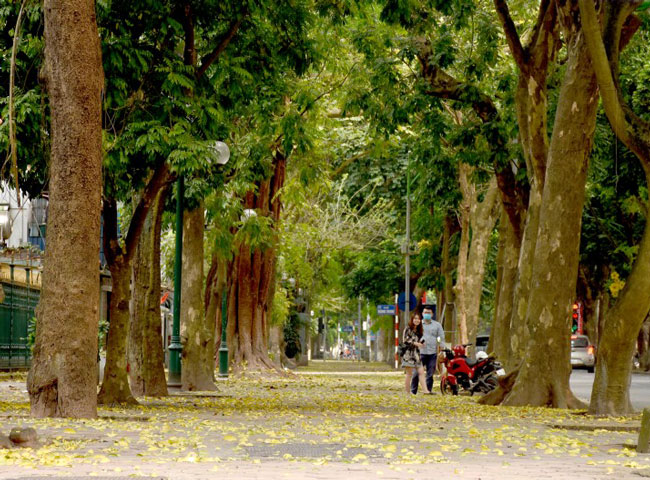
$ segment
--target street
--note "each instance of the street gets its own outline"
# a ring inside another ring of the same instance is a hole
[[[631,379],[630,397],[633,407],[638,410],[650,407],[650,375],[644,374],[632,374]],[[582,400],[589,403],[593,383],[595,374],[589,373],[585,370],[573,370],[570,380],[570,386],[575,395]]]

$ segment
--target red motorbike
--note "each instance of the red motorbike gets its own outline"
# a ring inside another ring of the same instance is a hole
[[[472,395],[477,392],[486,394],[498,386],[497,376],[505,374],[500,363],[484,352],[478,352],[476,360],[468,359],[466,355],[466,347],[472,344],[455,345],[452,350],[444,348],[440,354],[440,362],[446,367],[442,375],[440,386],[442,394],[458,395],[460,389],[468,392]]]

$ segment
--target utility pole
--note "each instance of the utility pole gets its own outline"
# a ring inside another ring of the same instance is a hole
[[[407,184],[406,207],[406,237],[404,249],[405,259],[405,324],[408,323],[408,318],[411,310],[410,305],[410,185],[411,181],[410,174],[410,153],[407,151]]]
[[[357,360],[359,362],[360,362],[361,356],[362,338],[362,334],[361,305],[361,296],[359,296],[358,299],[358,336],[359,334],[358,341],[359,354]]]

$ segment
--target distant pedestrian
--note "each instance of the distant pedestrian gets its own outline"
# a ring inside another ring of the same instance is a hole
[[[429,391],[433,391],[433,378],[436,368],[436,363],[439,345],[445,341],[444,330],[441,324],[433,318],[433,310],[429,307],[425,307],[422,312],[423,322],[422,321],[424,345],[420,350],[421,360],[423,367],[426,371],[426,386]],[[417,394],[420,374],[415,371],[411,383],[411,393]]]
[[[404,330],[403,337],[403,342],[405,349],[402,358],[402,367],[405,368],[405,391],[407,395],[411,393],[411,383],[414,369],[418,372],[424,392],[428,394],[431,391],[426,387],[424,371],[420,356],[420,350],[424,344],[422,340],[423,334],[423,329],[420,315],[416,312],[412,316],[407,326]]]

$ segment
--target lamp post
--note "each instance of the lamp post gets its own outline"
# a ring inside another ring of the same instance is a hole
[[[169,346],[169,367],[168,386],[181,386],[181,357],[182,347],[180,335],[180,315],[181,299],[182,277],[182,256],[183,222],[184,178],[183,174],[179,173],[177,181],[176,222],[175,258],[174,269],[174,292],[173,315],[172,333],[171,342]],[[214,141],[207,146],[210,153],[209,163],[216,163],[220,165],[224,165],[229,161],[230,153],[228,146],[224,142]]]
[[[222,378],[228,378],[228,359],[229,351],[227,345],[227,334],[226,330],[227,326],[227,299],[228,289],[226,283],[222,297],[222,305],[221,309],[222,317],[222,332],[219,353],[219,371],[218,376]]]

